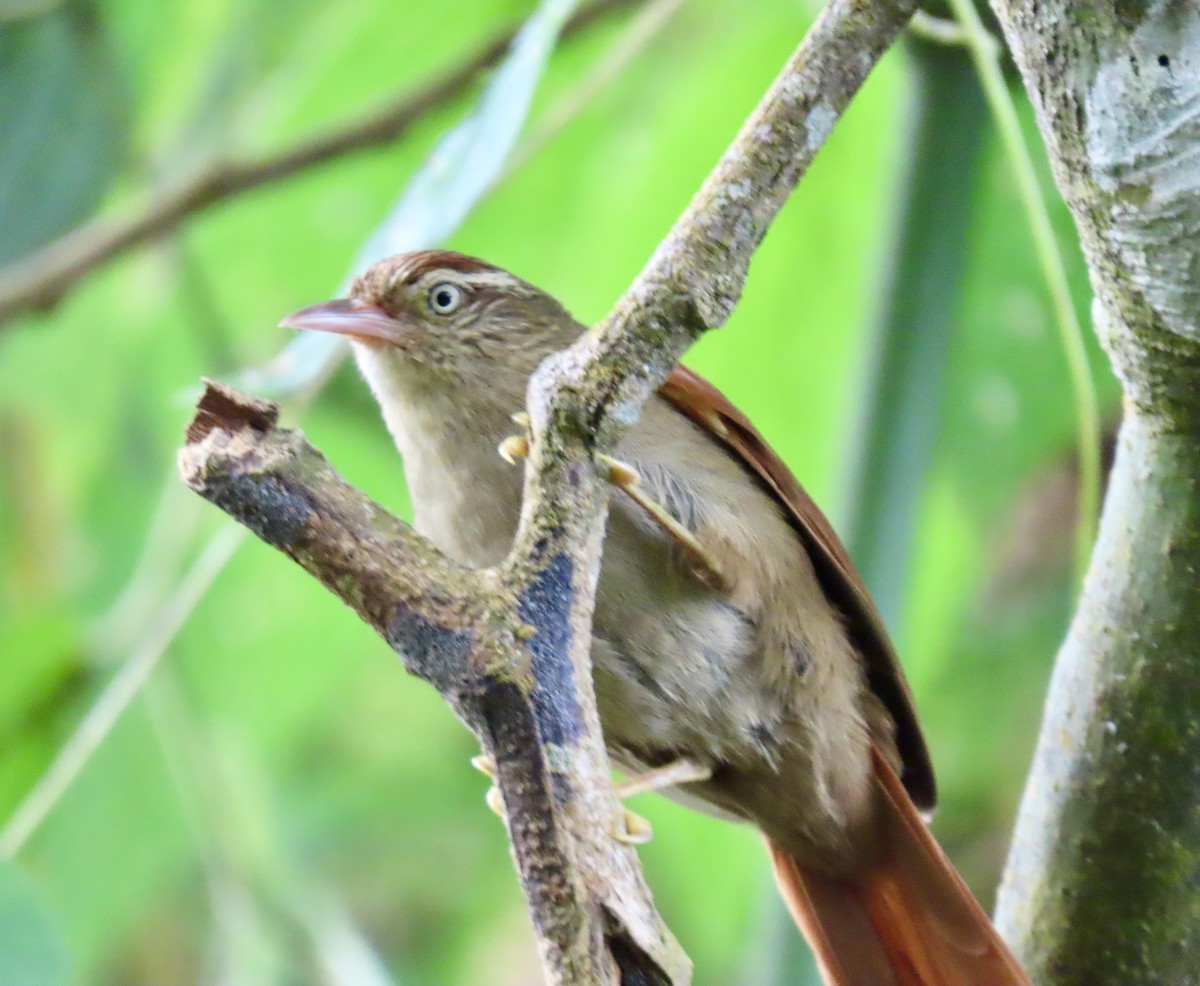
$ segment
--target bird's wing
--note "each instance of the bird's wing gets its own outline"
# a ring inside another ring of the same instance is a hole
[[[902,761],[901,781],[918,809],[931,810],[936,800],[936,788],[928,752],[916,715],[912,696],[880,616],[846,550],[823,513],[743,413],[706,380],[683,366],[676,366],[659,390],[659,395],[739,457],[743,464],[781,503],[807,549],[825,594],[844,616],[852,641],[865,658],[868,683],[894,719],[896,744]]]

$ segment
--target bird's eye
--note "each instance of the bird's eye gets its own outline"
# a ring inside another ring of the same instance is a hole
[[[431,311],[440,315],[447,315],[457,310],[462,302],[462,290],[457,286],[448,282],[443,282],[431,287],[428,296],[428,305]]]

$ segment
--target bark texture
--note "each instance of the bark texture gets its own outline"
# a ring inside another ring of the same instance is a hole
[[[531,441],[521,525],[508,559],[495,569],[472,572],[441,556],[431,544],[347,485],[299,434],[276,429],[276,408],[210,384],[179,461],[186,482],[270,543],[283,550],[350,605],[393,646],[409,670],[435,685],[495,760],[513,851],[549,982],[554,986],[653,986],[688,982],[691,967],[654,909],[634,852],[611,837],[622,817],[611,786],[591,681],[590,630],[609,486],[593,455],[613,445],[691,342],[706,330],[723,324],[739,297],[751,257],[770,223],[868,72],[907,22],[914,0],[832,0],[654,256],[605,321],[570,349],[546,361],[530,382]]]
[[[1081,603],[1055,668],[1033,771],[1025,794],[998,908],[998,924],[1040,986],[1200,984],[1200,558],[1200,7],[1192,0],[993,0],[1038,115],[1060,188],[1075,216],[1092,275],[1094,324],[1126,392],[1126,413],[1095,550]]]

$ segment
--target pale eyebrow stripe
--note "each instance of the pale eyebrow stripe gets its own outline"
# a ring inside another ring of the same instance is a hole
[[[492,287],[501,288],[509,286],[515,283],[515,279],[510,275],[500,271],[484,271],[467,273],[447,267],[439,267],[422,273],[418,276],[412,277],[410,283],[414,285],[427,281],[434,282],[440,278],[470,287]]]

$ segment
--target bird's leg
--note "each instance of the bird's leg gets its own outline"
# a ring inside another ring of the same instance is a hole
[[[621,800],[637,795],[683,784],[710,780],[713,771],[710,766],[686,759],[679,759],[627,778],[616,785],[616,793]]]
[[[658,790],[684,783],[703,781],[711,777],[712,771],[710,767],[682,759],[625,779],[615,786],[615,792],[620,800],[640,794]],[[649,842],[652,837],[652,830],[649,822],[641,816],[627,809],[623,809],[622,826],[612,833],[614,840],[627,844],[637,845]],[[470,760],[472,766],[494,782],[496,775],[495,761],[490,757],[481,753]],[[485,800],[489,808],[499,817],[504,818],[505,814],[499,790],[494,783],[489,788]]]
[[[633,466],[602,453],[597,453],[596,458],[606,474],[607,480],[620,489],[644,511],[679,547],[697,576],[708,585],[721,591],[730,592],[731,584],[712,555],[683,524],[659,503],[645,492],[640,474]]]
[[[615,790],[619,799],[623,800],[639,794],[660,790],[681,784],[708,780],[712,775],[712,768],[686,759],[681,759],[627,778],[616,785]],[[642,844],[652,839],[652,830],[649,822],[641,816],[625,808],[623,829],[612,834],[615,840],[629,844]]]
[[[664,507],[644,491],[640,475],[633,466],[599,452],[596,457],[605,472],[607,480],[620,489],[644,511],[678,545],[696,576],[715,589],[726,592],[730,591],[731,585],[716,561],[691,532]],[[497,447],[498,454],[511,465],[529,455],[529,443],[525,433],[507,436]],[[519,412],[511,416],[515,422],[527,429],[529,424],[528,413]]]

